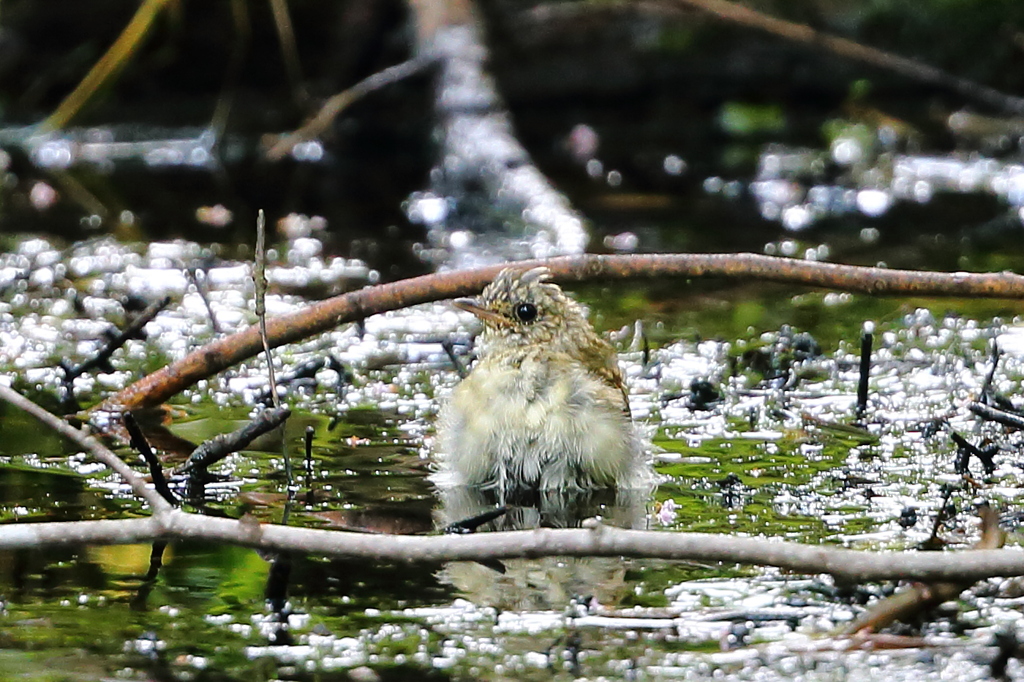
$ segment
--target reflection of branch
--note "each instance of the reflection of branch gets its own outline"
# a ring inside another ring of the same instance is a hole
[[[750,8],[725,0],[663,0],[669,4],[689,6],[709,13],[723,20],[761,30],[797,43],[801,43],[823,49],[834,54],[895,72],[916,80],[948,88],[966,97],[1015,113],[1024,113],[1024,99],[1006,94],[997,90],[908,58],[860,44],[854,41],[822,32],[805,25],[793,23],[762,14]]]
[[[135,494],[146,501],[152,510],[159,511],[171,509],[171,505],[154,490],[148,487],[142,477],[132,469],[114,453],[108,449],[93,437],[71,426],[57,417],[44,410],[12,389],[0,383],[0,399],[26,412],[65,438],[71,441],[88,452],[98,461],[112,469],[125,481],[129,484]]]
[[[329,98],[314,117],[294,132],[280,135],[270,139],[272,144],[265,154],[267,158],[274,161],[282,159],[299,143],[313,139],[323,134],[338,115],[353,103],[370,93],[385,86],[402,80],[421,71],[431,63],[433,59],[420,57],[409,60],[387,68],[366,78],[353,86]]]
[[[276,551],[286,551],[378,561],[410,561],[433,562],[569,556],[642,557],[675,560],[753,564],[777,567],[803,574],[829,573],[838,579],[861,582],[897,578],[926,580],[973,581],[988,577],[1024,575],[1024,552],[1009,550],[973,550],[958,552],[904,552],[880,553],[756,538],[705,534],[626,530],[605,526],[591,519],[582,529],[553,529],[428,536],[371,534],[258,524],[250,519],[237,521],[169,510],[147,519],[38,523],[0,525],[0,550],[91,544],[123,544],[150,541],[157,538],[199,539]]]
[[[1024,298],[1024,277],[1011,273],[950,273],[896,270],[815,262],[751,254],[656,254],[624,256],[583,255],[517,263],[517,267],[548,266],[555,280],[564,283],[600,280],[654,278],[720,278],[734,280],[779,282],[876,295],[897,295],[993,298]],[[290,314],[267,320],[269,344],[275,348],[331,329],[344,322],[358,321],[371,315],[423,303],[478,293],[504,266],[492,266],[470,270],[439,273],[362,289],[322,301]],[[261,347],[259,329],[255,326],[212,342],[176,362],[130,385],[94,409],[131,410],[158,405],[186,388],[258,353]]]

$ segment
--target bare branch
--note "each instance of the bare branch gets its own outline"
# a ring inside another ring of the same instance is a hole
[[[554,529],[426,536],[369,534],[260,524],[249,519],[235,521],[169,510],[149,519],[15,524],[0,525],[0,550],[93,544],[130,544],[162,539],[198,539],[264,549],[380,561],[437,562],[566,556],[620,556],[772,566],[802,574],[829,574],[838,579],[859,582],[898,579],[938,581],[974,581],[990,577],[1024,575],[1024,551],[993,549],[940,552],[902,552],[882,553],[754,538],[707,534],[627,530],[605,526],[591,519],[582,529]]]
[[[944,297],[1024,299],[1024,276],[1008,273],[950,273],[897,270],[826,263],[749,254],[652,254],[648,255],[587,255],[519,262],[523,269],[545,264],[556,281],[563,283],[619,279],[660,278],[719,278],[738,281],[769,281],[877,295],[902,295]],[[296,312],[267,320],[270,347],[291,343],[365,317],[418,304],[478,293],[505,265],[498,265],[470,270],[439,273],[363,289],[322,301]],[[133,410],[157,405],[188,387],[258,353],[262,346],[257,325],[205,345],[182,359],[138,381],[92,409],[96,410]]]

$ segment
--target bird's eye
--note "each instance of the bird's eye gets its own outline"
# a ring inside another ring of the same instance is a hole
[[[536,319],[538,312],[537,307],[531,303],[518,303],[514,309],[514,313],[517,319],[524,323],[529,323]]]

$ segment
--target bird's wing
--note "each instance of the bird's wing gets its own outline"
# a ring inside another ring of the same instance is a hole
[[[605,341],[595,336],[592,345],[594,346],[584,353],[583,360],[590,370],[600,377],[611,386],[619,390],[622,397],[622,408],[627,417],[631,417],[629,406],[628,391],[618,359],[613,347]]]

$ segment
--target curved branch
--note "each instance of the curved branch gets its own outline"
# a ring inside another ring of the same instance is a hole
[[[249,520],[229,520],[170,510],[148,519],[14,524],[0,526],[0,550],[83,544],[129,544],[161,539],[199,539],[276,551],[288,551],[378,561],[437,562],[568,556],[613,556],[749,564],[771,566],[804,574],[828,573],[838,579],[859,582],[899,579],[935,581],[974,581],[990,577],[1024,575],[1024,552],[1017,550],[974,550],[939,552],[873,552],[755,538],[705,534],[626,530],[602,525],[590,519],[582,529],[545,529],[436,536],[382,535],[268,525]]]
[[[682,278],[714,277],[732,280],[773,281],[876,295],[904,295],[941,297],[1024,298],[1024,277],[1009,273],[948,273],[898,270],[833,264],[751,254],[655,254],[606,256],[587,255],[518,262],[517,267],[547,266],[555,280],[564,283],[597,280],[677,277]],[[267,320],[270,347],[291,343],[365,317],[418,304],[478,293],[504,266],[499,265],[463,271],[439,273],[376,286],[327,299],[296,312]],[[190,386],[258,353],[262,346],[258,329],[254,326],[201,347],[184,358],[140,380],[92,409],[121,411],[156,406]]]

